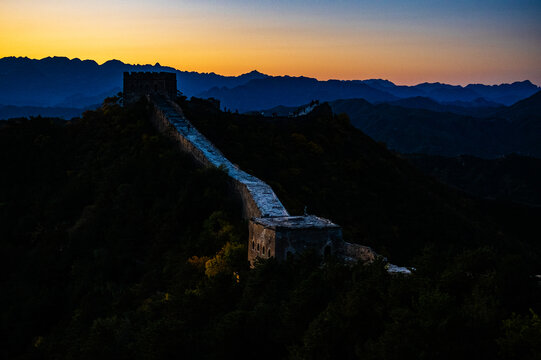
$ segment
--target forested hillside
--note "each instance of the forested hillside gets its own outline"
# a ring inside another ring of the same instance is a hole
[[[247,171],[259,177],[271,185],[284,204],[292,213],[301,214],[306,206],[309,212],[327,217],[344,227],[345,240],[369,245],[395,262],[406,262],[427,244],[432,243],[447,247],[459,247],[483,244],[506,243],[508,238],[520,240],[514,231],[502,231],[502,225],[485,209],[497,207],[470,198],[431,179],[352,126],[345,115],[334,115],[328,105],[324,104],[305,117],[293,118],[269,118],[220,112],[203,101],[195,99],[182,105],[188,117],[206,135],[234,162]],[[532,217],[540,214],[531,209]]]
[[[264,261],[250,271],[247,266],[245,242],[247,225],[241,219],[237,201],[230,194],[226,175],[218,169],[199,169],[149,125],[146,106],[142,102],[126,110],[117,105],[117,99],[108,99],[99,110],[85,113],[82,119],[69,122],[39,118],[11,121],[0,125],[0,236],[2,270],[0,300],[4,358],[17,359],[158,359],[171,358],[350,359],[357,358],[378,359],[535,358],[540,352],[540,288],[534,275],[539,273],[539,243],[531,236],[537,213],[525,206],[514,219],[507,208],[471,199],[428,178],[350,125],[346,117],[333,115],[328,107],[322,107],[311,115],[293,120],[243,116],[220,112],[203,100],[180,101],[187,115],[220,149],[243,169],[269,182],[291,212],[301,213],[306,204],[310,213],[326,216],[345,227],[345,239],[370,245],[391,259],[416,268],[413,276],[388,275],[381,260],[369,265],[346,266],[331,259],[324,264],[311,252],[284,262]]]
[[[385,142],[389,148],[402,153],[419,153],[446,156],[471,155],[484,158],[497,158],[514,153],[526,156],[541,157],[541,111],[541,91],[511,106],[485,110],[478,114],[460,115],[461,112],[454,113],[452,108],[447,112],[426,109],[422,106],[411,108],[409,104],[404,107],[388,104],[380,104],[374,105],[362,99],[338,100],[330,103],[334,113],[347,113],[352,124],[377,141]]]
[[[541,206],[541,159],[521,156],[514,154],[496,159],[483,159],[466,155],[455,157],[434,156],[423,154],[402,155],[425,173],[430,175],[451,186],[461,189],[470,194],[489,199],[497,199],[501,201],[510,201],[537,206]]]

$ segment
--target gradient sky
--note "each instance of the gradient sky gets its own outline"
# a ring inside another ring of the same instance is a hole
[[[89,1],[67,0],[0,0],[0,56],[26,56],[33,58],[56,56],[96,60],[100,63],[110,59],[118,59],[127,63],[152,64],[157,62],[183,70],[236,75],[256,69],[271,75],[302,75],[324,79],[355,79],[384,78],[399,84],[412,84],[437,81],[455,84],[479,83],[494,84],[528,79],[541,85],[541,0],[432,1],[424,0],[356,0],[279,0],[273,1],[251,0],[97,0]]]

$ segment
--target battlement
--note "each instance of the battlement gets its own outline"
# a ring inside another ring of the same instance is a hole
[[[175,73],[167,72],[124,72],[123,83],[123,88],[124,104],[127,105],[138,101],[142,97],[149,95],[156,95],[165,97],[174,101],[177,91],[177,82]]]

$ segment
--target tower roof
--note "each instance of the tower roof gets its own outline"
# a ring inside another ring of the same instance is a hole
[[[271,217],[257,218],[251,219],[256,223],[261,225],[267,228],[275,229],[279,228],[298,229],[307,229],[312,228],[316,229],[329,228],[340,228],[340,226],[335,224],[329,220],[324,218],[318,217],[314,215],[308,215],[304,216],[291,216]]]

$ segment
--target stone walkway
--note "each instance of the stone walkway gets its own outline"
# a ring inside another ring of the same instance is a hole
[[[262,217],[280,217],[289,216],[289,214],[276,195],[270,186],[261,180],[241,170],[232,163],[203,135],[188,121],[182,113],[181,109],[176,107],[167,100],[162,98],[153,98],[152,100],[157,107],[161,110],[169,121],[175,128],[179,134],[189,141],[204,154],[207,160],[213,165],[217,167],[221,167],[227,172],[229,176],[244,184],[248,189],[253,199],[260,211]]]

